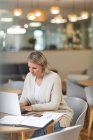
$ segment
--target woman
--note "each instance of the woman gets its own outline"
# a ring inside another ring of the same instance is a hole
[[[39,51],[35,51],[30,54],[29,53],[28,59],[28,63],[29,71],[30,71],[27,75],[24,84],[24,86],[21,98],[20,99],[20,107],[22,112],[25,111],[53,111],[66,112],[66,113],[62,118],[60,122],[60,125],[55,126],[55,131],[58,130],[63,129],[61,128],[70,126],[71,121],[73,116],[73,111],[68,107],[63,98],[62,92],[61,81],[61,80],[58,74],[50,70],[47,60],[43,54],[43,53]],[[41,135],[40,133],[39,135]]]

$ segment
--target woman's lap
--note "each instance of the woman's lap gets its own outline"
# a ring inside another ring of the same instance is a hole
[[[45,135],[46,133],[47,135],[47,130],[42,128],[43,129],[40,129],[36,130],[32,136],[30,137],[33,138]],[[54,132],[55,132],[59,131],[63,129],[64,128],[60,127],[60,123],[57,123],[54,127]]]

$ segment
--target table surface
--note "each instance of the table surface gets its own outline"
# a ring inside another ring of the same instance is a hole
[[[37,130],[38,128],[31,127],[31,128],[26,127],[22,127],[8,126],[0,126],[0,133],[7,133],[14,132],[12,133],[19,132],[29,131],[33,132]],[[54,127],[54,125],[58,122],[59,122],[62,117],[63,116],[60,117],[51,123],[47,126],[47,129],[51,129],[49,128]],[[6,116],[7,114],[2,115],[4,114],[2,113],[0,113],[1,118],[2,116]],[[50,132],[49,131],[51,130],[48,130],[49,134]],[[41,112],[38,113],[41,114]],[[51,133],[53,131],[52,129]]]
[[[81,80],[77,82],[79,83],[78,84],[82,86],[93,86],[93,80]]]
[[[0,86],[0,93],[1,91],[4,92],[15,93],[19,95],[22,93],[22,90],[20,89],[9,87],[1,85]]]
[[[16,132],[14,133],[19,132],[21,132],[30,130],[30,128],[23,127],[19,127],[7,126],[0,126],[0,133],[5,133]]]

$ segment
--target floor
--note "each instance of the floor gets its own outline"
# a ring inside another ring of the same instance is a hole
[[[93,140],[93,126],[92,128],[90,138],[87,137],[87,133],[88,123],[88,118],[89,118],[87,114],[85,121],[84,127],[80,134],[80,138],[82,138],[79,140]]]

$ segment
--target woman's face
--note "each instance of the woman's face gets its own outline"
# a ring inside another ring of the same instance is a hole
[[[28,62],[29,71],[35,76],[37,77],[41,77],[43,73],[43,69],[41,65],[38,65],[31,62]]]

